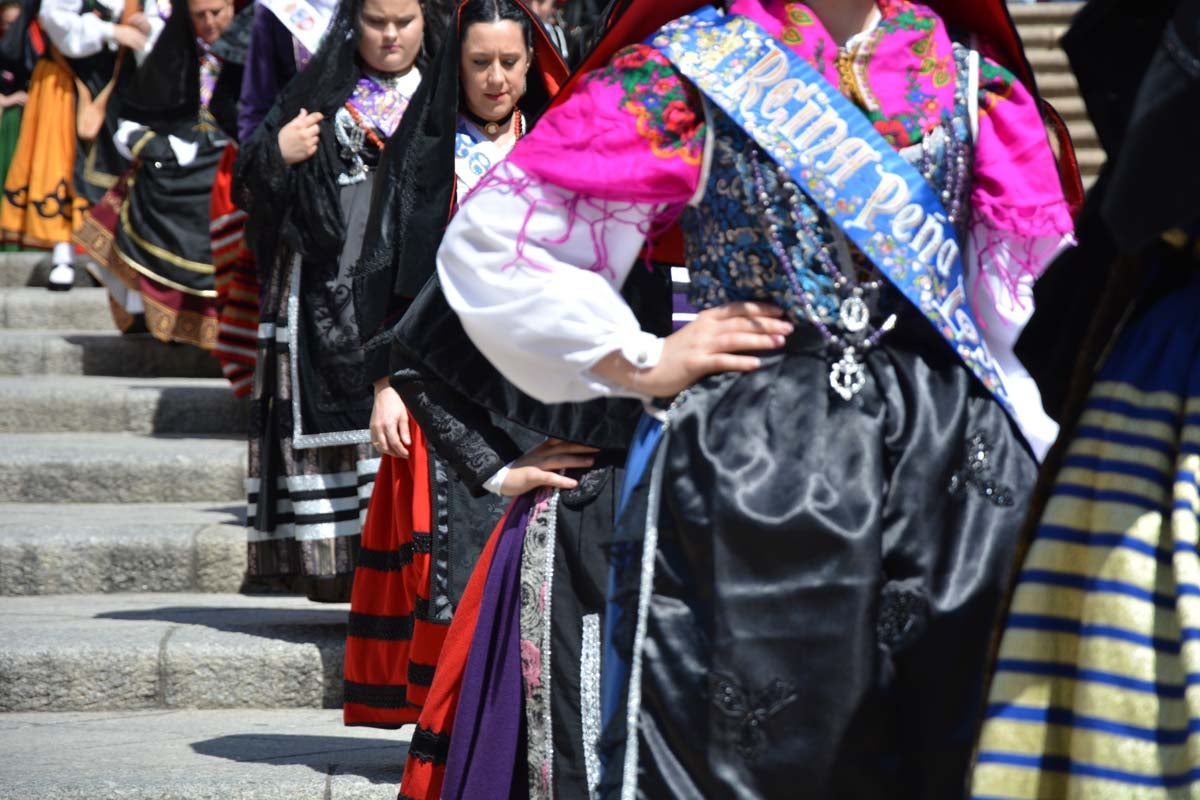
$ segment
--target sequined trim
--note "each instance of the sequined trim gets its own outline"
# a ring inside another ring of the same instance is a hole
[[[522,555],[521,579],[520,646],[523,682],[525,690],[526,737],[528,770],[528,795],[531,800],[550,800],[553,796],[553,728],[551,710],[552,680],[551,643],[551,623],[554,557],[556,540],[558,491],[541,490],[536,501],[534,512],[527,526]]]
[[[963,466],[953,474],[950,480],[949,490],[952,495],[960,497],[966,493],[968,489],[973,489],[983,498],[994,505],[1001,507],[1009,507],[1014,505],[1014,495],[1011,488],[997,483],[988,477],[992,469],[993,449],[982,434],[976,434],[969,440]]]
[[[598,746],[601,724],[600,680],[601,659],[600,614],[591,614],[582,618],[581,658],[580,663],[580,695],[582,739],[587,784],[590,797],[596,797],[600,778],[600,765]]]

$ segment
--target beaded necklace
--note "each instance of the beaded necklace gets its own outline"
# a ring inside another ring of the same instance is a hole
[[[757,197],[763,208],[769,244],[800,303],[805,319],[815,327],[823,340],[842,356],[830,366],[829,380],[832,389],[846,401],[852,398],[867,384],[863,354],[878,344],[883,335],[894,328],[897,317],[893,313],[874,331],[870,323],[872,301],[876,300],[883,284],[879,279],[864,281],[850,278],[839,268],[826,243],[817,248],[813,264],[817,270],[831,280],[838,303],[836,320],[830,318],[830,312],[818,303],[815,294],[804,289],[797,277],[797,267],[782,239],[783,223],[776,211],[776,205],[767,190],[764,171],[756,149],[752,149],[750,157]],[[800,190],[786,169],[777,166],[776,178],[788,204],[791,219],[800,219],[802,214]]]

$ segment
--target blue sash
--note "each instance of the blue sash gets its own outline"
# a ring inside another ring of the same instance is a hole
[[[877,131],[865,115],[801,57],[746,16],[723,14],[710,6],[666,25],[649,42],[747,133],[843,231],[915,307],[919,308],[965,363],[1010,414],[1012,410],[1002,378],[982,337],[967,298],[962,261],[953,226],[935,190]]]

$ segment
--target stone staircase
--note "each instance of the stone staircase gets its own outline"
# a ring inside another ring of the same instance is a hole
[[[211,357],[192,347],[165,345],[146,335],[121,336],[113,329],[105,293],[80,272],[77,288],[63,295],[45,291],[45,260],[35,254],[0,253],[0,754],[0,799],[117,798],[136,800],[395,798],[407,738],[397,733],[342,727],[340,710],[346,605],[322,606],[291,596],[253,596],[240,593],[245,567],[244,497],[246,404],[235,399]]]
[[[1095,180],[1105,160],[1105,156],[1078,91],[1078,87],[1066,56],[1058,42],[1083,4],[1078,2],[1050,2],[1034,4],[1010,4],[1009,8],[1017,25],[1036,75],[1039,91],[1058,111],[1066,121],[1074,142],[1085,188],[1090,187]]]

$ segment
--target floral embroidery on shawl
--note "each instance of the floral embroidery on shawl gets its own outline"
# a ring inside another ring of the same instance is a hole
[[[625,94],[619,103],[623,109],[636,117],[638,133],[651,142],[651,149],[655,156],[666,159],[679,158],[688,164],[699,165],[703,156],[704,130],[698,123],[694,109],[696,102],[692,96],[694,92],[678,74],[663,54],[647,45],[633,45],[618,52],[607,67],[588,78],[610,86],[619,85]]]
[[[846,91],[838,65],[849,73],[854,84],[851,95],[860,94],[867,114],[879,132],[897,149],[919,142],[927,132],[942,123],[947,109],[952,107],[955,76],[951,40],[941,19],[930,8],[905,0],[880,0],[881,21],[848,56],[838,56],[838,47],[820,21],[802,2],[785,4],[781,38],[827,78],[832,86],[841,86]]]
[[[798,49],[804,46],[805,40],[805,29],[812,28],[818,24],[811,11],[801,4],[791,3],[786,8],[786,17],[781,37],[784,42]],[[828,64],[826,58],[826,50],[829,43],[826,38],[820,37],[811,55],[811,61],[815,68],[825,74],[828,70]]]
[[[985,115],[993,111],[1003,102],[1011,99],[1014,94],[1014,87],[1017,82],[1016,76],[1009,70],[987,59],[981,59],[980,70],[980,114]]]

